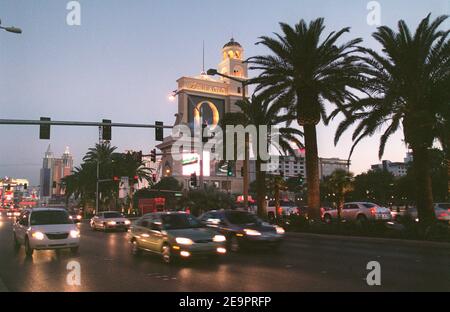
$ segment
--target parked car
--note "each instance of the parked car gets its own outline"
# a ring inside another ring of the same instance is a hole
[[[268,201],[266,210],[268,215],[269,220],[274,220],[276,216],[288,216],[292,214],[295,214],[298,209],[298,208],[294,202],[284,200],[280,201],[280,206],[278,212],[276,211],[275,202],[276,201],[270,200],[272,201]]]
[[[244,210],[220,210],[218,211],[212,211],[204,213],[199,219],[204,224],[209,227],[216,229],[226,237],[227,239],[228,248],[234,252],[238,251],[241,247],[248,247],[260,245],[265,245],[277,249],[280,245],[284,237],[285,231],[282,227],[266,223],[261,220],[255,215]]]
[[[226,237],[214,230],[206,227],[190,214],[182,212],[158,212],[146,214],[136,221],[131,227],[128,236],[131,246],[132,254],[137,255],[143,250],[155,253],[161,255],[164,262],[170,264],[173,260],[184,258],[184,259],[201,256],[214,257],[225,254],[227,250],[225,246]]]
[[[42,250],[68,248],[74,253],[78,252],[80,237],[80,233],[75,224],[71,221],[67,212],[64,208],[35,208],[24,210],[13,225],[13,237],[15,246],[19,247],[24,244],[26,256],[32,256],[35,250]]]
[[[124,216],[124,215],[119,212],[115,211],[104,211],[106,212],[101,212],[94,216],[90,221],[90,226],[94,231],[100,229],[104,231],[111,230],[120,230],[127,231],[131,225],[131,221]]]
[[[435,214],[437,220],[442,222],[449,223],[450,225],[450,203],[433,203]],[[410,222],[419,222],[417,208],[413,206],[414,207],[410,207],[405,211],[404,215],[404,219],[405,219]]]
[[[391,221],[392,217],[390,209],[380,206],[374,203],[368,202],[350,202],[344,204],[341,215],[341,219],[347,221],[355,221],[363,224],[367,222],[382,222]],[[337,209],[330,209],[328,210],[324,210],[323,215],[323,221],[326,223],[331,223],[338,219],[338,213]]]

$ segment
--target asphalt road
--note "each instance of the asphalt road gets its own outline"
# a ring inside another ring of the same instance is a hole
[[[82,238],[79,255],[71,255],[69,251],[36,251],[31,259],[26,259],[23,248],[16,252],[13,247],[11,221],[2,219],[0,223],[0,290],[19,291],[219,291],[450,291],[450,244],[366,238],[356,238],[308,234],[288,234],[285,242],[280,251],[274,253],[269,250],[256,250],[229,255],[215,263],[200,260],[171,266],[163,264],[159,257],[152,255],[144,255],[136,258],[131,255],[125,233],[107,233],[91,231],[87,224],[80,225]],[[381,266],[381,286],[367,286],[366,277],[369,272],[366,268],[368,261],[378,261]],[[68,272],[67,265],[72,260],[79,261],[81,270],[81,286],[69,286],[66,281]]]

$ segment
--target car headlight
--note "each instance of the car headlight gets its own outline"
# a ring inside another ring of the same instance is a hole
[[[43,233],[38,231],[37,232],[33,232],[32,235],[33,238],[39,240],[43,240],[45,237]]]
[[[82,218],[82,216],[81,215],[77,215],[76,219],[77,218],[79,220],[83,219]]]
[[[213,242],[222,242],[226,241],[226,237],[222,235],[215,235],[213,238]]]
[[[175,239],[178,244],[183,245],[192,245],[193,243],[193,241],[191,239],[182,237],[178,237]]]
[[[275,227],[276,229],[277,234],[284,234],[285,232],[285,231],[282,227],[278,226]]]
[[[125,220],[125,224],[127,225],[131,224],[131,221],[129,220]]]
[[[110,221],[106,223],[109,225],[114,225],[117,223],[114,221]]]
[[[261,234],[260,232],[252,229],[244,229],[245,234],[251,236],[260,236]]]
[[[70,233],[70,237],[73,238],[79,238],[80,236],[80,231],[76,230],[71,230]]]

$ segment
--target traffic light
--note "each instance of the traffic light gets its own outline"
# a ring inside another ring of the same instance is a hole
[[[241,177],[244,177],[244,168],[242,165],[240,172],[241,170]]]
[[[193,173],[192,173],[190,178],[190,182],[193,187],[196,187],[197,185],[197,176],[195,172]]]
[[[117,176],[114,176],[113,179],[114,182],[119,182],[120,180],[121,179]]]
[[[134,185],[135,183],[136,185],[139,181],[139,178],[136,174],[133,178]]]
[[[50,125],[42,125],[42,124],[40,125],[39,138],[42,139],[49,140],[50,138]],[[51,119],[47,117],[40,117],[40,120],[43,121],[51,121]]]
[[[150,156],[151,162],[156,162],[156,149],[152,149],[150,153]]]
[[[163,141],[163,135],[164,137],[163,130],[163,122],[159,121],[156,121],[155,124],[155,140],[158,141]]]
[[[301,187],[304,183],[304,178],[302,174],[301,173],[298,177],[298,181]]]
[[[229,162],[228,161],[227,170],[227,176],[229,177],[233,176],[233,168],[231,163]]]
[[[102,126],[102,140],[110,141],[112,136],[112,131],[111,126]],[[104,120],[103,118],[102,123],[107,123],[111,124],[111,120],[105,119]]]

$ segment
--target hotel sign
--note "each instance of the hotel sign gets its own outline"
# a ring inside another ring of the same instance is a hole
[[[206,93],[214,94],[227,95],[227,87],[214,85],[214,84],[203,83],[203,81],[195,79],[182,79],[184,80],[181,84],[179,88],[179,89],[183,89],[195,91],[198,91]]]

